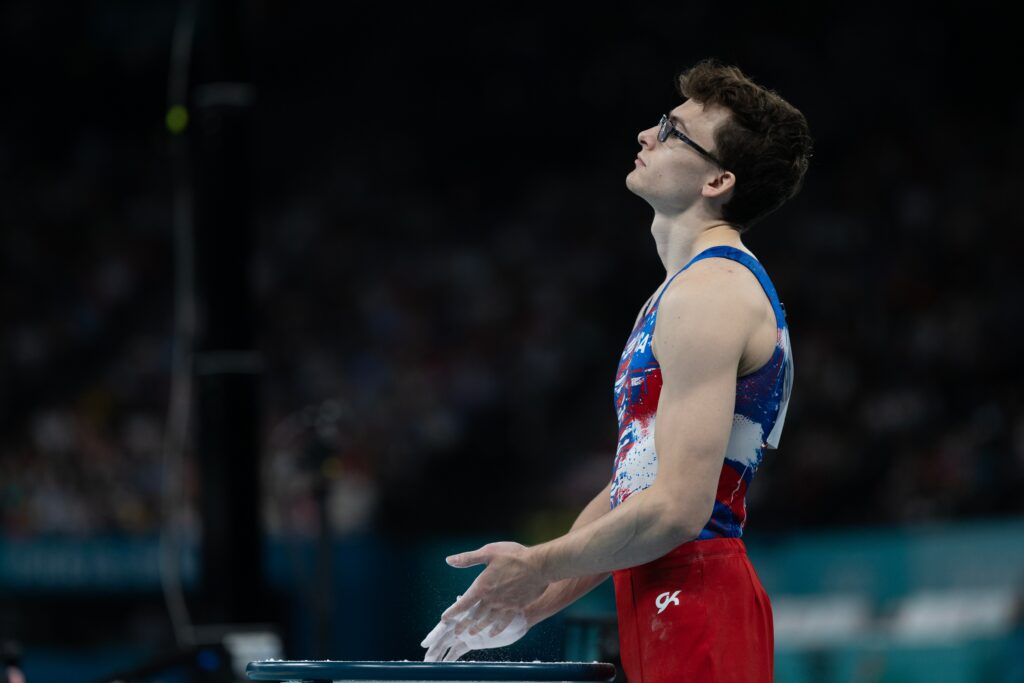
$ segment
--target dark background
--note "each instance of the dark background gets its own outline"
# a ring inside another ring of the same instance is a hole
[[[1024,413],[1017,360],[1022,319],[1018,250],[1024,102],[1014,66],[1019,52],[1013,21],[981,3],[955,9],[806,3],[742,5],[635,5],[608,10],[510,5],[468,9],[264,2],[244,6],[245,68],[255,93],[244,175],[248,203],[253,344],[262,361],[254,432],[262,465],[261,520],[269,537],[314,539],[322,531],[393,538],[483,533],[531,544],[559,535],[609,479],[617,436],[611,390],[618,357],[639,308],[665,276],[649,232],[652,210],[624,187],[641,131],[678,103],[673,77],[704,56],[734,63],[803,110],[816,147],[802,194],[743,237],[772,277],[788,313],[796,376],[781,448],[770,452],[749,495],[748,535],[1015,516],[1024,512]],[[7,539],[152,537],[161,527],[161,443],[167,412],[174,334],[173,140],[165,125],[174,3],[108,2],[56,5],[15,0],[0,5],[0,57],[5,68],[0,133],[0,346],[0,530]],[[184,529],[194,537],[201,525],[202,451],[192,434],[187,448]],[[200,12],[190,85],[217,71],[206,7]]]

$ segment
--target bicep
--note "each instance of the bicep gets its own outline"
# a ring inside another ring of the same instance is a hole
[[[737,370],[750,328],[750,311],[729,292],[728,281],[722,282],[712,275],[676,293],[660,311],[658,325],[665,323],[658,340],[662,382],[655,423],[655,447],[658,459],[657,489],[673,506],[673,515],[689,530],[702,528],[710,516],[729,438],[734,414]]]
[[[662,389],[655,424],[655,448],[658,459],[657,485],[674,504],[673,514],[686,528],[703,527],[711,513],[731,430],[735,401],[735,368],[731,372],[704,368],[701,377],[684,388],[673,382],[666,382]]]

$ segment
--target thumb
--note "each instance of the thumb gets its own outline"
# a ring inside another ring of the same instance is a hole
[[[480,554],[480,550],[451,555],[447,557],[445,562],[454,567],[468,567],[484,563],[484,559]]]

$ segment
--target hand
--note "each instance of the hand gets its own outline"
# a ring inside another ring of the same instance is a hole
[[[443,613],[441,621],[420,645],[429,648],[425,660],[434,661],[443,656],[443,661],[453,661],[470,650],[504,646],[521,638],[529,628],[525,615],[525,608],[544,593],[549,583],[542,575],[529,549],[517,543],[500,542],[486,545],[480,549],[447,558],[450,565],[458,567],[470,567],[481,563],[488,565],[463,595]]]
[[[509,645],[519,640],[530,628],[525,613],[521,610],[515,611],[505,627],[500,626],[505,621],[500,621],[486,632],[472,635],[464,629],[457,635],[455,629],[466,619],[473,619],[479,612],[480,603],[478,601],[475,606],[466,613],[464,618],[450,621],[440,621],[420,645],[428,648],[423,661],[456,661],[469,651],[501,647]]]

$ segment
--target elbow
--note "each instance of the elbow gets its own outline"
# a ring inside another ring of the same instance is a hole
[[[710,518],[710,514],[702,515],[691,509],[685,509],[675,508],[670,511],[666,518],[672,520],[669,526],[669,532],[676,546],[697,539]]]
[[[677,528],[676,535],[679,544],[685,543],[697,539],[704,527],[707,520],[699,523],[693,522],[684,523]]]
[[[697,502],[676,496],[658,495],[658,518],[662,521],[664,532],[674,543],[673,547],[697,539],[712,515],[714,499]]]
[[[673,519],[672,530],[673,537],[680,544],[697,539],[712,516],[713,502],[709,505],[688,505],[675,506],[668,518]]]

